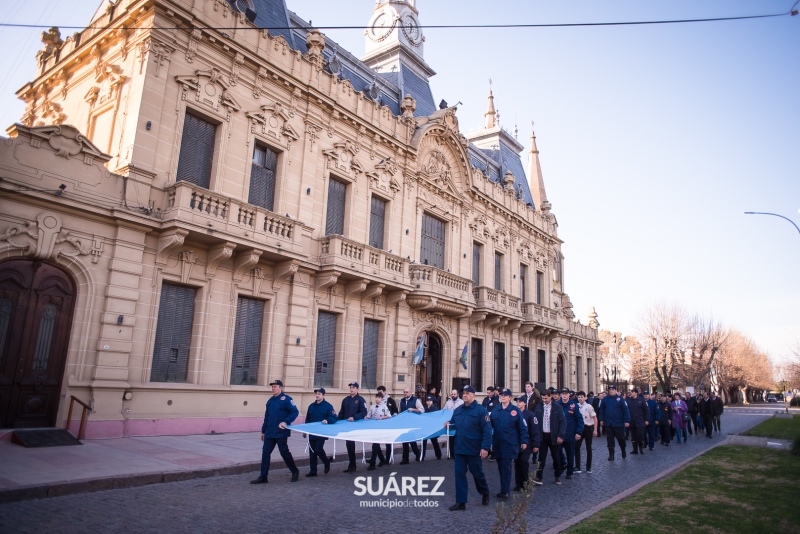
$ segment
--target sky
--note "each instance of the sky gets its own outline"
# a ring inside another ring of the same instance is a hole
[[[520,141],[528,147],[533,120],[548,199],[557,218],[565,259],[565,287],[583,324],[594,306],[602,328],[635,335],[646,309],[659,303],[673,303],[742,331],[777,362],[786,359],[800,343],[800,231],[780,217],[744,214],[745,210],[780,214],[800,226],[800,101],[800,15],[749,20],[607,27],[423,29],[425,61],[438,73],[431,79],[434,101],[461,102],[457,112],[462,132],[482,130],[490,79],[502,126],[513,133],[516,122]],[[422,25],[535,24],[673,20],[788,13],[794,0],[544,1],[416,0]],[[13,93],[34,76],[41,29],[0,28],[2,42],[17,44],[0,57],[0,122],[5,129],[22,115],[23,107]],[[31,0],[9,4],[0,15],[0,22],[66,26],[87,24],[100,1]],[[289,9],[318,26],[367,25],[375,2],[371,0],[287,0]],[[364,54],[364,30],[322,30],[357,58]]]

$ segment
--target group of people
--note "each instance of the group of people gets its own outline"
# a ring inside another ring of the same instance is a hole
[[[484,506],[491,500],[481,461],[488,457],[497,463],[500,479],[499,499],[509,499],[513,471],[514,491],[523,491],[530,483],[542,486],[548,455],[553,466],[555,484],[561,484],[562,474],[568,481],[575,473],[582,473],[581,450],[585,444],[585,471],[592,474],[592,440],[605,434],[610,461],[615,461],[615,451],[618,444],[623,459],[627,458],[627,441],[631,441],[631,454],[644,454],[645,449],[654,450],[656,441],[667,447],[674,438],[681,444],[704,431],[709,438],[720,431],[720,417],[724,409],[722,400],[713,393],[694,395],[642,393],[636,387],[623,398],[614,385],[597,395],[552,388],[537,393],[531,382],[526,382],[524,394],[514,397],[511,389],[489,386],[482,402],[477,403],[475,387],[467,384],[460,393],[453,389],[443,408],[454,412],[445,426],[452,426],[455,432],[449,432],[449,445],[454,463],[457,501],[449,510],[466,510],[468,488],[467,471],[471,472]],[[410,388],[405,388],[399,404],[379,385],[371,407],[359,393],[359,383],[349,383],[350,394],[343,399],[338,412],[325,400],[325,388],[315,389],[315,402],[308,407],[305,423],[333,424],[339,420],[386,419],[403,412],[422,413],[439,410],[441,401],[434,390],[422,395],[414,395]],[[277,380],[271,383],[272,397],[268,400],[261,435],[263,444],[261,472],[251,483],[259,484],[268,482],[270,456],[276,446],[292,474],[292,482],[299,480],[299,471],[288,448],[289,425],[300,415],[291,397],[283,393],[283,382]],[[330,459],[324,449],[326,437],[309,436],[309,471],[305,477],[316,477],[319,460],[323,463],[325,475],[330,471]],[[424,439],[421,451],[416,442],[403,443],[401,465],[409,464],[412,451],[416,461],[424,460],[429,440],[437,459],[443,458],[438,438]],[[385,451],[377,442],[372,448],[368,471],[387,465],[392,455],[392,444],[385,445]],[[348,464],[345,473],[356,473],[356,446],[354,441],[346,441]],[[531,464],[536,466],[534,476],[530,478]]]

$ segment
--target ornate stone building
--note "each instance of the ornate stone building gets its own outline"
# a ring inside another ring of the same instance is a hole
[[[103,0],[87,29],[64,38],[56,27],[43,34],[37,78],[17,91],[28,107],[0,149],[0,428],[63,425],[71,395],[92,404],[87,436],[222,432],[258,429],[262,417],[265,385],[279,377],[304,412],[315,386],[325,386],[334,406],[354,379],[369,391],[382,383],[397,394],[406,386],[502,385],[519,391],[528,379],[541,385],[591,389],[598,387],[596,314],[587,326],[576,321],[564,285],[561,243],[546,194],[534,136],[530,141],[527,177],[520,155],[526,149],[497,124],[491,92],[484,130],[469,136],[460,133],[456,107],[435,104],[427,79],[435,74],[422,57],[424,38],[414,0],[376,2],[367,36],[367,53],[360,61],[288,10],[282,0]],[[420,341],[425,349],[421,364],[411,360]]]

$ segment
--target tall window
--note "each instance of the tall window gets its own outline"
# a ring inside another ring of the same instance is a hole
[[[541,383],[543,388],[546,384],[546,351],[538,348],[538,353],[537,357],[538,363],[537,382]]]
[[[194,305],[196,289],[165,283],[162,287],[156,334],[155,338],[151,376],[151,382],[185,382],[187,377],[189,353],[193,321]]]
[[[496,252],[494,256],[494,290],[502,290],[502,254]]]
[[[277,153],[266,147],[260,144],[256,144],[254,151],[251,169],[250,184],[248,202],[255,205],[262,207],[273,212],[274,204],[275,180],[277,167]]]
[[[473,338],[471,342],[470,363],[470,383],[477,391],[481,391],[483,389],[482,384],[482,367],[483,343],[481,339]]]
[[[384,232],[385,218],[386,202],[378,197],[373,196],[371,200],[370,217],[369,240],[370,246],[380,249],[383,249],[384,243]]]
[[[346,191],[347,187],[345,183],[331,178],[329,181],[327,210],[326,225],[326,235],[344,235],[344,219],[345,211]]]
[[[444,270],[445,229],[445,223],[427,214],[423,214],[422,219],[421,246],[420,263],[433,266]]]
[[[560,252],[556,249],[554,256],[554,278],[556,283],[563,285],[562,257]]]
[[[494,343],[494,385],[503,388],[505,387],[505,344],[501,343]]]
[[[176,175],[176,181],[186,181],[207,189],[209,189],[215,141],[216,125],[190,114],[186,113],[184,121],[178,167]]]
[[[237,307],[236,320],[234,336],[230,381],[231,385],[255,385],[257,381],[257,374],[259,358],[263,317],[263,302],[255,299],[239,297]]]
[[[482,254],[482,246],[477,243],[473,243],[472,258],[472,280],[475,288],[480,285],[480,270]]]
[[[520,264],[519,276],[520,278],[520,298],[522,302],[526,302],[527,300],[526,284],[527,270],[527,266],[523,264]]]
[[[374,389],[377,385],[377,363],[378,349],[379,321],[365,320],[362,353],[362,361],[361,388]]]
[[[543,300],[543,273],[537,270],[536,275],[536,304],[542,305]]]
[[[576,357],[576,386],[579,390],[583,384],[582,373],[582,357]]]
[[[320,310],[318,318],[314,380],[314,387],[331,387],[333,383],[334,357],[335,353],[337,315]]]
[[[527,381],[531,381],[530,370],[530,349],[527,347],[521,347],[520,352],[520,379],[521,389],[523,389],[524,385]]]

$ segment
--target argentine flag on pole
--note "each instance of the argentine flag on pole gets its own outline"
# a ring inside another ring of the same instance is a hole
[[[423,333],[418,346],[416,350],[412,359],[412,365],[418,365],[422,361],[424,354],[424,346],[426,335],[427,334]]]
[[[467,369],[468,351],[468,346],[469,342],[467,342],[464,347],[462,353],[460,360],[460,362],[465,370]]]

